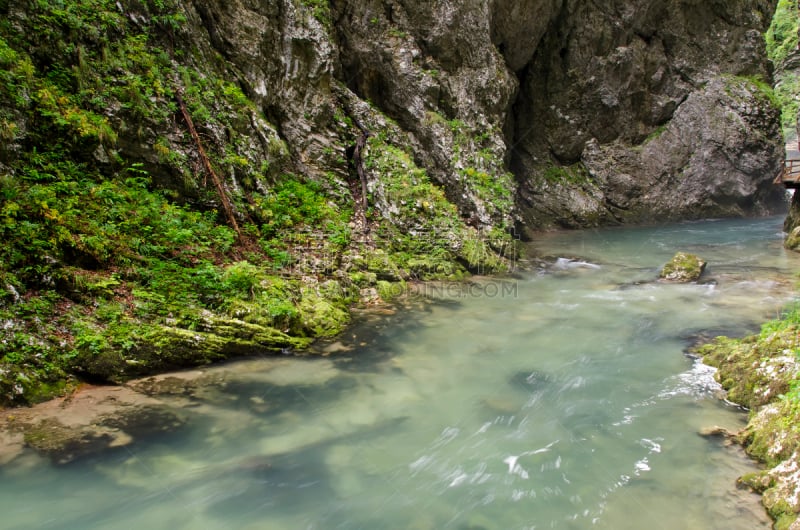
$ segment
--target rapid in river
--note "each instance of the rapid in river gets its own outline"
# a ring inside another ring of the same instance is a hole
[[[781,218],[709,221],[655,227],[594,230],[542,235],[527,250],[545,258],[521,263],[514,275],[457,285],[423,284],[390,314],[365,313],[344,336],[325,346],[332,355],[312,358],[284,356],[248,359],[205,370],[187,390],[157,396],[187,421],[180,429],[143,435],[130,444],[60,466],[29,451],[0,466],[0,527],[7,529],[368,529],[702,529],[749,530],[771,526],[756,495],[736,488],[736,477],[756,469],[739,448],[697,433],[714,425],[736,431],[745,425],[746,412],[722,400],[712,370],[685,353],[696,340],[718,334],[741,335],[757,331],[760,322],[775,317],[792,297],[799,258],[782,250]],[[678,250],[693,252],[708,261],[706,273],[697,285],[656,282],[659,268]]]

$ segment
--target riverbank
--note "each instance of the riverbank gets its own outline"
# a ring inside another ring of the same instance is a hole
[[[153,526],[225,528],[376,527],[416,528],[529,526],[618,528],[643,527],[654,519],[669,527],[746,530],[771,526],[758,495],[736,488],[736,477],[757,470],[741,448],[697,435],[712,425],[735,431],[745,426],[742,411],[719,402],[711,370],[681,354],[687,343],[707,329],[731,333],[775,313],[789,290],[788,274],[797,258],[780,250],[779,218],[541,234],[532,246],[553,259],[502,282],[484,277],[449,288],[432,285],[392,315],[362,315],[316,357],[286,355],[256,358],[130,381],[124,385],[140,399],[105,387],[84,387],[69,401],[44,403],[50,418],[63,415],[70,424],[77,421],[68,406],[97,410],[86,422],[95,430],[64,451],[44,443],[54,423],[23,416],[28,407],[4,412],[18,425],[34,423],[27,437],[32,445],[0,469],[0,510],[9,529],[41,527],[53,519],[64,529]],[[707,276],[698,284],[657,282],[658,271],[678,247],[707,259]],[[17,448],[26,434],[15,432]],[[117,415],[105,411],[117,404]]]
[[[749,455],[765,465],[764,471],[741,477],[740,484],[762,494],[763,504],[776,522],[774,527],[780,530],[800,528],[797,517],[800,512],[800,377],[800,364],[797,359],[800,343],[800,311],[795,307],[780,319],[764,324],[760,333],[740,339],[718,337],[712,342],[694,349],[704,362],[718,369],[717,378],[727,392],[728,399],[750,409],[749,423],[746,428],[733,437],[742,444]]]

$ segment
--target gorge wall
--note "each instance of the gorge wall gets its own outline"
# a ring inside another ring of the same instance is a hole
[[[770,103],[770,74],[762,37],[770,21],[775,2],[659,2],[644,0],[597,3],[575,0],[547,0],[466,2],[364,1],[301,2],[284,0],[268,8],[258,2],[197,2],[183,7],[195,29],[188,30],[198,48],[222,55],[226,69],[234,69],[248,96],[265,112],[289,147],[296,170],[309,175],[335,174],[335,185],[345,194],[348,171],[345,154],[359,132],[342,128],[335,118],[337,112],[357,119],[364,128],[376,134],[385,129],[382,120],[389,118],[400,128],[390,142],[411,153],[413,159],[458,208],[460,216],[475,228],[498,226],[506,230],[515,219],[527,227],[569,226],[766,213],[783,206],[783,195],[770,184],[784,157],[777,111]],[[381,189],[381,174],[368,176],[376,207],[385,214],[392,208]]]
[[[352,153],[358,137],[368,131],[373,139],[366,148],[375,153],[388,146],[407,152],[472,227],[508,229],[516,219],[526,227],[569,226],[764,213],[781,207],[782,196],[769,182],[778,171],[783,149],[776,111],[769,102],[771,75],[762,39],[774,9],[774,1],[703,2],[631,0],[597,3],[578,0],[550,0],[453,2],[304,0],[214,2],[204,0],[173,5],[182,22],[155,30],[184,54],[171,62],[213,74],[241,88],[252,105],[218,101],[212,113],[235,112],[234,135],[204,122],[219,150],[235,151],[250,163],[223,170],[235,190],[264,177],[261,167],[268,163],[272,176],[288,171],[323,182],[334,196],[349,196],[353,178]],[[166,185],[192,195],[174,175],[187,173],[151,147],[157,143],[178,154],[187,150],[169,121],[126,117],[125,108],[104,109],[119,139],[113,150],[127,160],[139,160]],[[379,167],[370,167],[366,178],[372,203],[381,214],[403,224],[397,215]],[[155,14],[146,2],[128,2],[113,8],[135,25],[147,25]],[[24,3],[3,2],[12,27],[26,28]],[[24,119],[17,115],[14,139],[6,154],[25,136]]]
[[[503,271],[516,256],[512,245],[520,230],[760,214],[785,207],[783,191],[771,184],[783,159],[783,143],[762,36],[775,10],[775,1],[643,0],[472,0],[468,1],[352,0],[76,0],[72,2],[0,1],[0,315],[0,402],[31,402],[59,392],[72,376],[108,381],[240,355],[306,347],[314,338],[336,335],[347,323],[352,302],[387,300],[409,279],[459,279],[469,272]]]

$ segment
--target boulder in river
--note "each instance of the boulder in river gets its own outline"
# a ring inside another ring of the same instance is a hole
[[[701,259],[696,255],[683,252],[679,252],[661,269],[660,278],[665,280],[677,282],[693,282],[699,279],[706,267],[706,262]]]

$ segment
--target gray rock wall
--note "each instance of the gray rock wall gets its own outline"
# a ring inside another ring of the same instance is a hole
[[[529,225],[556,224],[575,226],[599,223],[692,218],[713,215],[742,215],[762,213],[783,207],[783,195],[771,185],[783,155],[777,112],[772,106],[766,84],[771,80],[762,34],[770,22],[774,2],[658,2],[647,0],[596,3],[573,0],[564,2],[560,16],[547,33],[522,79],[522,94],[517,105],[513,165],[515,174],[524,177],[523,205]],[[574,178],[564,178],[564,166]]]
[[[464,221],[477,228],[509,227],[518,220],[528,227],[573,226],[766,213],[783,207],[783,194],[770,184],[779,168],[783,148],[777,113],[765,88],[771,79],[762,36],[774,9],[774,0],[741,1],[615,0],[601,3],[582,0],[485,0],[424,2],[416,0],[332,0],[327,4],[302,0],[235,0],[228,2],[197,0],[183,4],[191,27],[181,35],[193,41],[199,61],[238,79],[272,126],[247,126],[253,135],[280,137],[289,149],[279,166],[323,181],[333,194],[347,194],[354,177],[348,159],[362,130],[408,152],[455,205]],[[369,179],[380,180],[381,174],[373,168]]]

